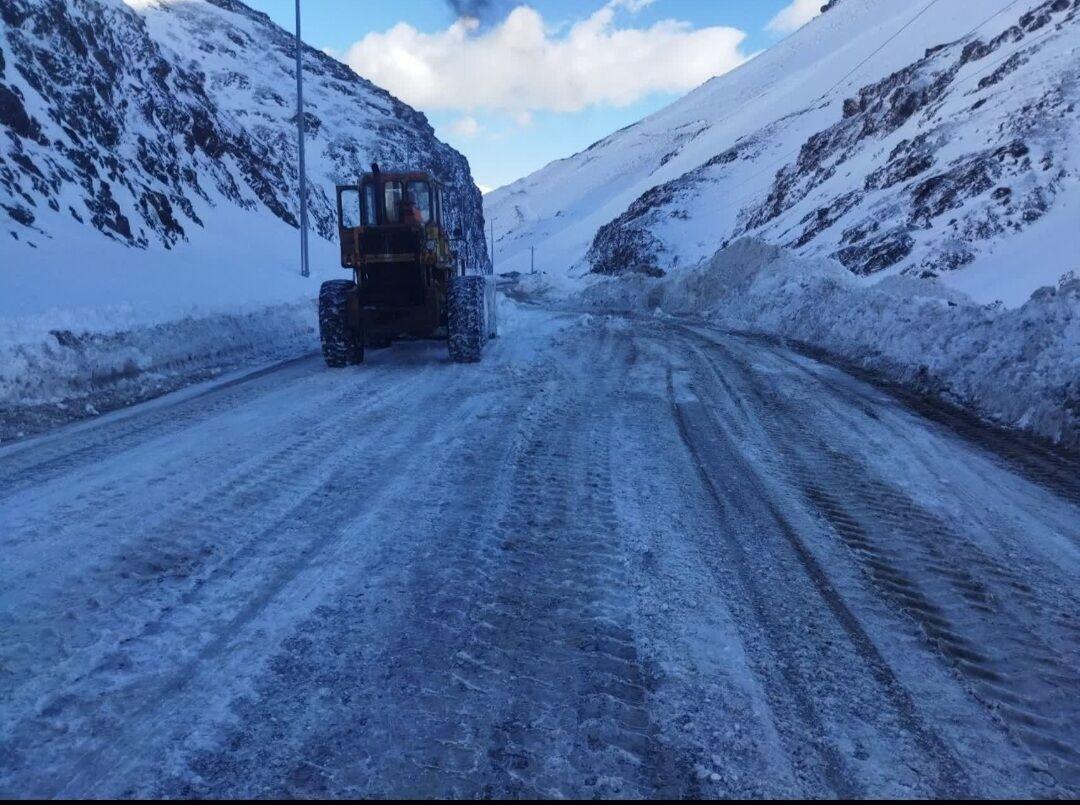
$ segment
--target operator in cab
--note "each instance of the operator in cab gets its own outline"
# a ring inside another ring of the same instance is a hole
[[[403,199],[400,203],[400,215],[399,219],[402,224],[424,224],[422,209],[418,206],[412,193],[406,193]]]

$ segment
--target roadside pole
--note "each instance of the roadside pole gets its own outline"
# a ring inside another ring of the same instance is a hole
[[[305,147],[305,131],[303,89],[303,69],[301,27],[301,11],[300,0],[295,1],[296,22],[296,66],[297,88],[297,110],[299,165],[300,219],[301,255],[301,276],[306,277],[310,276],[308,242],[308,206]]]

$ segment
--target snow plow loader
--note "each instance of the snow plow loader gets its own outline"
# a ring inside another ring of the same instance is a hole
[[[494,335],[494,284],[486,274],[468,274],[455,253],[454,244],[460,237],[460,229],[450,238],[443,225],[443,187],[429,174],[422,172],[384,173],[374,164],[371,173],[364,174],[356,185],[337,185],[338,224],[342,267],[352,272],[352,279],[323,282],[318,300],[321,347],[328,367],[339,368],[364,362],[365,349],[381,348],[402,339],[440,339],[448,342],[451,361],[460,363],[479,362],[486,339]]]

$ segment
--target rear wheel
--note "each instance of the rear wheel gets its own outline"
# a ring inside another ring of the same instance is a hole
[[[358,289],[354,282],[346,280],[325,281],[321,286],[319,298],[319,314],[320,336],[324,358],[328,367],[337,368],[362,363],[364,359],[364,351],[362,335],[352,324],[354,317],[350,315],[350,306],[358,306]]]
[[[458,363],[479,362],[484,342],[484,277],[475,275],[450,277],[447,293],[449,349],[451,360]]]

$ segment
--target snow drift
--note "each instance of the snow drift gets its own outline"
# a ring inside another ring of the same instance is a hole
[[[695,267],[661,279],[641,276],[606,280],[583,291],[582,299],[599,310],[657,311],[673,315],[702,317],[726,329],[766,334],[805,343],[898,382],[968,408],[999,424],[1024,429],[1071,448],[1080,448],[1080,276],[1070,271],[1054,286],[1041,287],[1020,308],[977,304],[963,295],[921,278],[889,277],[871,286],[856,279],[840,263],[826,258],[808,260],[761,241],[745,237]]]

